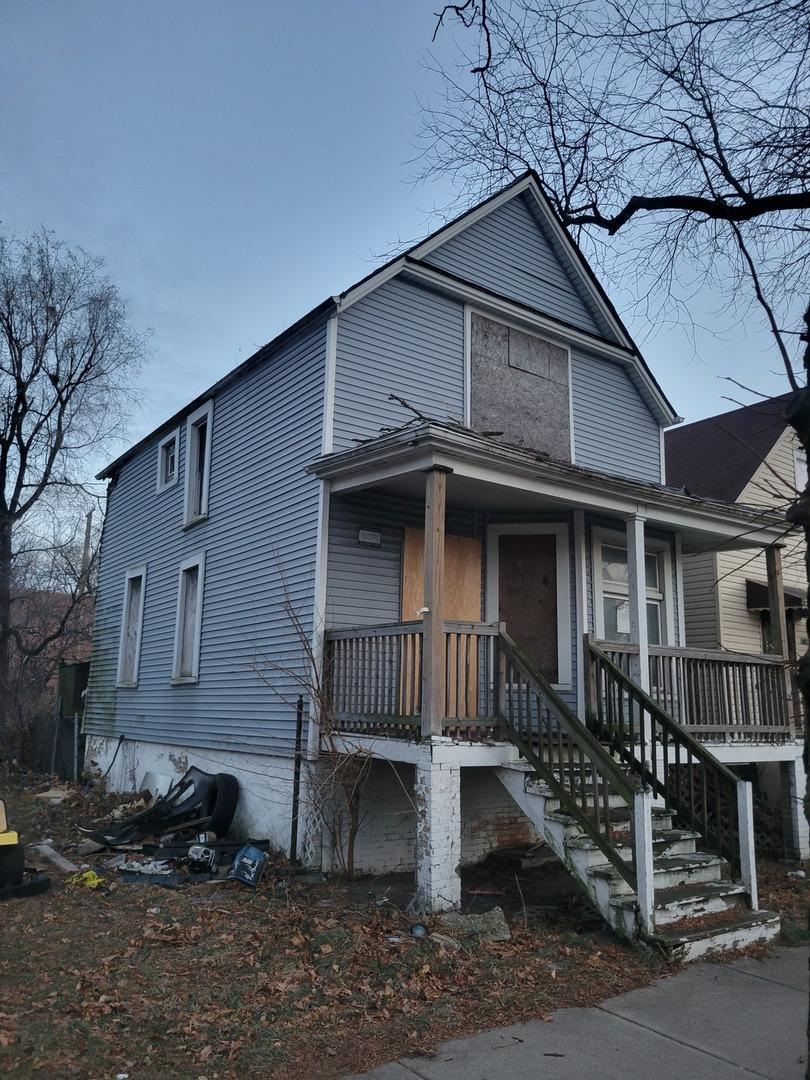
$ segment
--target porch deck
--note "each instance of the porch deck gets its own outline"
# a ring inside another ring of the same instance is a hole
[[[796,738],[796,728],[786,689],[785,663],[781,657],[675,647],[649,646],[649,693],[654,702],[683,728],[701,741],[717,743],[776,743]],[[339,732],[415,740],[421,738],[423,631],[421,620],[326,631],[324,674],[333,727]],[[444,683],[441,734],[464,741],[501,741],[499,696],[508,693],[499,641],[500,624],[444,622]],[[631,643],[601,642],[598,647],[625,673],[632,675],[638,663],[638,647]],[[582,657],[586,665],[594,663],[586,644]]]

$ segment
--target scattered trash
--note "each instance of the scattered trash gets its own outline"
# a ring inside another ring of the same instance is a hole
[[[227,874],[227,879],[239,882],[251,887],[256,887],[260,881],[269,860],[268,854],[250,845],[246,845],[237,853]]]
[[[152,916],[160,914],[162,908],[158,907],[154,907],[146,909],[146,914]]]
[[[96,842],[92,840],[86,839],[79,843],[76,848],[77,854],[82,855],[94,854],[105,849],[105,845]]]
[[[198,843],[189,847],[188,852],[188,864],[190,869],[205,871],[213,873],[215,871],[217,860],[217,852],[213,849]]]
[[[65,880],[66,886],[79,887],[94,890],[102,888],[106,885],[106,880],[93,870],[88,870],[82,872],[74,873]]]
[[[71,861],[65,858],[61,855],[48,843],[33,844],[31,848],[65,874],[72,874],[78,872],[81,868]]]
[[[64,788],[51,788],[46,791],[35,794],[33,798],[54,803],[59,803],[70,797],[74,794],[72,789]]]
[[[167,875],[173,873],[173,868],[171,862],[167,860],[157,860],[153,858],[125,858],[123,861],[117,864],[117,869],[123,872],[135,874],[154,875]]]
[[[26,865],[24,849],[17,832],[8,828],[8,823],[5,802],[0,798],[0,901],[10,899],[31,896],[45,891],[51,887],[50,878],[41,872]]]
[[[470,937],[485,941],[505,941],[512,937],[502,909],[498,907],[494,907],[488,912],[480,914],[464,914],[453,912],[449,912],[439,916],[442,924],[462,937]]]
[[[461,945],[457,939],[438,932],[434,932],[428,935],[428,939],[441,947],[446,948],[452,951],[460,951]]]
[[[468,896],[495,897],[505,896],[506,894],[504,889],[488,887],[472,887],[466,890]]]
[[[79,826],[79,831],[86,837],[106,847],[117,848],[141,841],[151,836],[162,836],[193,828],[199,832],[203,828],[220,836],[226,833],[231,824],[238,800],[239,786],[235,776],[225,773],[211,775],[192,766],[167,795],[158,798],[147,808],[121,821],[116,827],[105,830]]]
[[[426,937],[428,932],[426,927],[420,923],[415,923],[410,928],[410,935],[417,938],[422,938]]]
[[[790,878],[800,880],[806,878],[806,872],[803,870],[796,870],[792,871],[789,871],[787,875]]]
[[[386,941],[390,944],[401,944],[404,940],[403,936],[397,935],[390,935],[386,937]]]

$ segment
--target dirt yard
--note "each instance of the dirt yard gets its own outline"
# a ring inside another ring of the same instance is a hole
[[[465,874],[465,906],[475,912],[502,905],[510,923],[512,940],[448,947],[411,935],[412,920],[399,907],[409,893],[410,879],[391,877],[348,883],[298,881],[279,860],[256,891],[219,880],[178,890],[119,882],[109,870],[99,891],[68,885],[56,871],[51,892],[2,904],[3,948],[0,954],[0,1076],[110,1079],[125,1074],[132,1080],[335,1077],[408,1054],[427,1055],[447,1037],[546,1014],[562,1006],[590,1004],[645,983],[668,971],[664,960],[624,946],[607,931],[558,867],[521,870],[497,858]],[[31,844],[48,837],[60,852],[78,863],[73,822],[106,817],[121,798],[80,792],[54,808],[32,798],[37,786],[19,776],[0,776],[0,790],[8,802],[10,824]],[[773,864],[763,872],[763,905],[778,901],[789,915],[792,933],[804,932],[810,883],[786,878],[786,868]],[[84,859],[98,869],[106,855]],[[447,930],[431,920],[427,930]]]

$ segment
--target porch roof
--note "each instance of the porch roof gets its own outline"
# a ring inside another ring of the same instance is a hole
[[[307,467],[307,471],[328,482],[335,493],[375,488],[408,497],[424,497],[424,470],[439,466],[452,472],[448,485],[448,503],[500,510],[544,511],[581,509],[621,517],[643,515],[651,525],[680,531],[686,550],[763,547],[777,543],[784,537],[787,525],[778,512],[698,497],[665,485],[618,476],[551,459],[547,454],[524,447],[507,444],[453,424],[424,419],[345,451],[319,457]]]

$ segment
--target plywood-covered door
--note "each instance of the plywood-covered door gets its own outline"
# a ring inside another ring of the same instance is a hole
[[[447,534],[445,540],[444,608],[446,621],[480,622],[481,614],[482,551],[479,539]],[[478,657],[475,651],[459,656],[459,649],[467,649],[467,644],[454,637],[448,643],[447,684],[447,714],[467,718],[476,715],[478,668]],[[421,618],[417,613],[424,605],[424,529],[405,528],[403,540],[402,562],[401,618],[406,621]],[[413,660],[403,657],[401,686],[410,687],[422,676],[413,670]]]
[[[498,539],[498,573],[499,621],[506,623],[506,631],[519,647],[547,678],[554,682],[558,681],[557,589],[557,561],[556,536],[548,534],[501,534]]]

